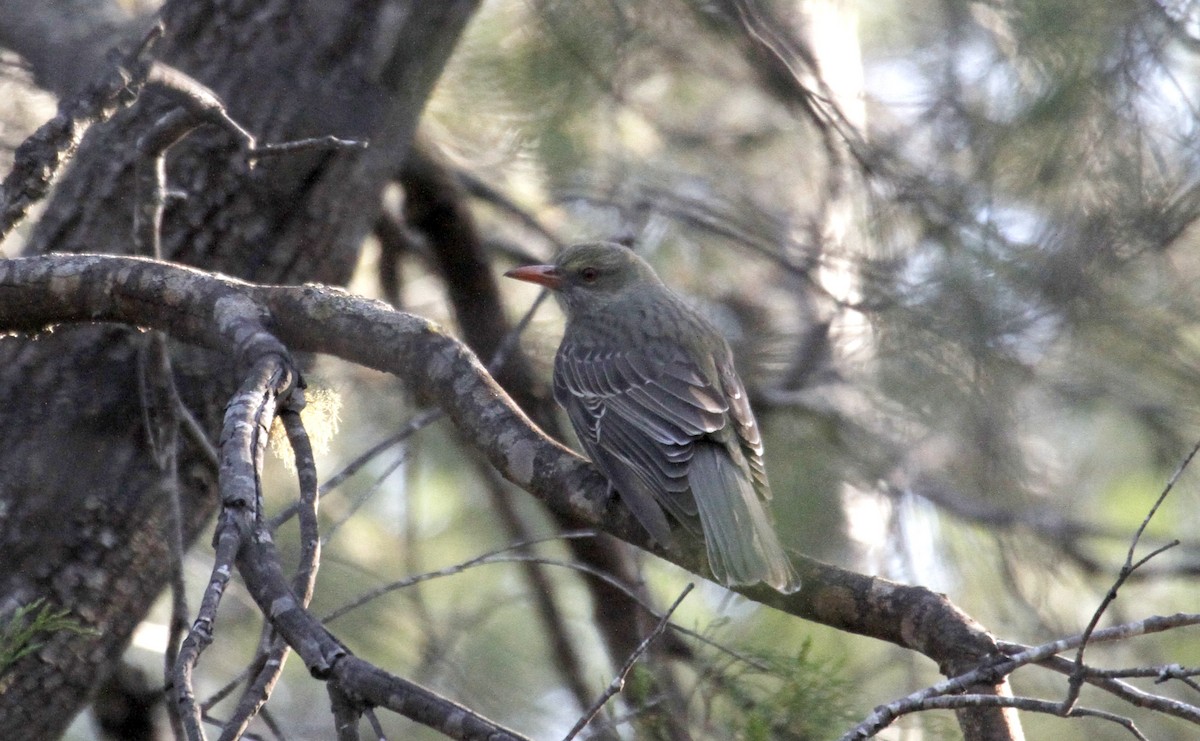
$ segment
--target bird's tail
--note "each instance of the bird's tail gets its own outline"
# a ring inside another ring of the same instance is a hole
[[[763,582],[784,593],[796,592],[800,587],[800,581],[779,541],[763,503],[759,498],[748,477],[733,461],[722,445],[702,440],[695,445],[688,476],[690,485],[700,517],[710,565],[715,577],[726,586]]]

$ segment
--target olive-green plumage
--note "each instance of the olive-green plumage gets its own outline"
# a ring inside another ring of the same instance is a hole
[[[554,391],[556,400],[565,408],[585,450],[649,534],[663,545],[670,543],[670,528],[664,510],[689,528],[700,520],[713,574],[726,585],[764,582],[786,593],[799,589],[799,581],[772,527],[766,506],[771,494],[763,462],[761,438],[743,386],[734,369],[731,349],[718,331],[665,286],[646,262],[621,244],[595,243],[568,247],[553,264],[518,268],[507,275],[554,288],[568,319],[555,362]]]

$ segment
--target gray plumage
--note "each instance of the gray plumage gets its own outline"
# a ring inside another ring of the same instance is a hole
[[[762,441],[743,386],[735,371],[731,351],[719,332],[669,290],[644,260],[620,245],[598,242],[564,249],[553,265],[519,268],[508,275],[554,288],[567,316],[567,326],[555,360],[554,396],[565,409],[587,454],[610,482],[637,519],[658,543],[670,545],[670,527],[665,512],[691,529],[699,519],[714,577],[728,585],[764,582],[783,592],[798,590],[800,582],[775,534],[765,504],[772,497],[764,466]]]

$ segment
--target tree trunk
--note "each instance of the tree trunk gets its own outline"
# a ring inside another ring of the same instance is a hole
[[[157,56],[218,92],[234,119],[265,143],[326,134],[372,142],[367,151],[313,151],[264,159],[249,168],[229,135],[210,126],[197,131],[173,150],[168,168],[170,186],[187,194],[167,207],[163,231],[164,257],[259,282],[341,284],[351,275],[360,243],[376,218],[380,190],[402,163],[424,102],[478,0],[437,2],[238,0],[231,2],[171,2],[164,12],[166,31]],[[35,339],[8,337],[0,341],[0,590],[0,615],[40,598],[67,609],[95,634],[57,633],[0,679],[0,738],[56,738],[85,703],[98,678],[111,668],[169,575],[165,536],[170,488],[179,487],[186,542],[193,540],[216,509],[215,472],[194,444],[182,447],[177,482],[157,468],[142,417],[137,368],[148,336],[119,326],[59,328]],[[149,86],[133,106],[89,131],[31,241],[29,251],[131,252],[137,139],[175,103]],[[172,351],[176,382],[187,406],[214,440],[234,376],[213,354],[181,347]],[[0,7],[2,14],[49,12],[52,6]]]

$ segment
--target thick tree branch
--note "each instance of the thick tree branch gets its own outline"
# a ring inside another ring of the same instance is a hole
[[[372,150],[347,154],[309,150],[263,159],[275,151],[251,150],[225,127],[204,126],[171,150],[167,171],[170,186],[187,191],[186,199],[171,198],[163,214],[162,251],[172,259],[262,281],[339,283],[350,276],[386,180],[402,160],[428,92],[478,2],[307,4],[282,0],[230,3],[167,2],[162,15],[167,32],[155,49],[156,59],[202,82],[246,131],[273,141],[330,135],[372,140]],[[161,523],[167,475],[153,465],[136,405],[132,368],[141,338],[125,327],[71,327],[39,342],[10,339],[0,344],[7,379],[0,396],[7,436],[0,489],[8,517],[2,518],[4,605],[43,598],[76,611],[98,631],[85,637],[54,637],[53,649],[27,657],[0,700],[0,735],[45,738],[60,736],[168,578]],[[147,58],[136,57],[140,67],[86,98],[90,108],[75,116],[69,89],[83,89],[84,78],[62,86],[65,113],[31,147],[0,200],[0,227],[19,221],[78,143],[79,155],[57,181],[54,197],[25,244],[27,252],[130,252],[139,140],[167,113],[190,100],[142,84]],[[238,340],[228,334],[215,353],[173,347],[180,396],[192,412],[179,411],[190,431],[179,445],[185,543],[190,543],[217,508],[214,474],[196,440],[214,433],[239,371],[223,362]],[[29,3],[0,3],[1,35],[11,33],[13,13],[46,17],[71,2]],[[92,126],[80,142],[81,127],[127,104],[139,89],[143,94],[104,125]],[[74,67],[89,75],[111,68],[91,58]],[[61,47],[47,50],[73,64],[78,58]],[[31,29],[23,41],[39,44],[45,36]],[[74,17],[89,25],[87,8]],[[55,466],[66,455],[75,466]]]
[[[58,322],[113,321],[160,329],[183,341],[230,350],[244,359],[268,349],[282,354],[289,350],[333,355],[404,378],[418,394],[441,406],[471,443],[484,453],[503,475],[563,514],[594,526],[697,573],[708,574],[702,544],[680,533],[681,549],[668,553],[654,543],[623,508],[614,506],[603,478],[590,464],[538,430],[497,385],[470,351],[429,321],[335,289],[316,287],[258,286],[144,259],[82,255],[27,258],[0,262],[0,327],[33,332]],[[842,569],[799,556],[795,560],[806,586],[794,595],[783,595],[765,586],[739,590],[749,598],[800,617],[916,650],[936,661],[949,677],[1000,654],[989,634],[942,596],[921,587],[906,586]],[[254,331],[258,319],[272,334]]]
[[[230,352],[248,369],[266,357],[285,361],[290,351],[326,353],[404,378],[417,393],[439,405],[464,435],[507,478],[537,496],[558,513],[592,525],[698,573],[708,574],[700,543],[691,542],[676,552],[663,552],[608,495],[604,480],[588,463],[543,434],[504,393],[469,350],[428,321],[334,289],[311,286],[259,286],[147,259],[79,255],[37,257],[0,261],[0,328],[34,332],[65,322],[120,322],[166,332],[176,339]],[[1053,657],[1083,644],[1084,638],[1067,639],[1006,656],[983,628],[942,596],[922,587],[901,585],[796,556],[805,587],[791,596],[763,587],[740,590],[747,597],[802,618],[911,649],[934,660],[948,680],[913,695],[862,726],[880,728],[902,713],[929,707],[939,695],[967,693],[973,699],[948,701],[961,710],[1022,707],[1011,699],[976,699],[984,695],[1003,698],[1003,678],[1025,663],[1064,662]],[[352,658],[299,603],[280,611],[283,596],[293,594],[279,570],[268,538],[247,537],[245,531],[261,518],[248,518],[238,526],[235,517],[220,528],[217,543],[234,542],[240,570],[276,626],[314,672],[356,688],[366,681],[372,692],[353,691],[367,705],[386,704],[407,713],[384,688],[401,681]],[[1088,640],[1097,643],[1196,623],[1194,614],[1150,618],[1135,624],[1093,631]],[[1095,675],[1089,666],[1084,678],[1136,704],[1147,703],[1170,714],[1193,719],[1194,711],[1149,698],[1112,679]],[[187,668],[209,637],[208,627],[199,634],[200,643],[185,642],[179,686],[187,688]],[[977,737],[1002,737],[1003,727],[978,732]],[[198,717],[183,693],[185,720]],[[206,598],[199,625],[216,604]]]

